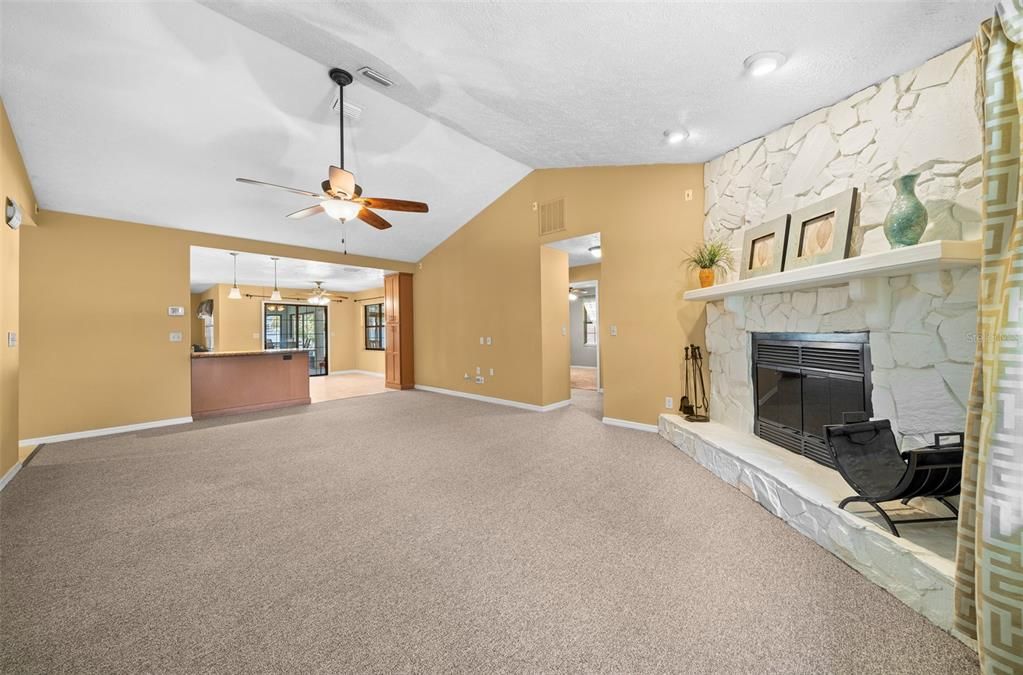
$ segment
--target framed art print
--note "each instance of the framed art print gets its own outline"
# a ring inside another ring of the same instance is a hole
[[[744,232],[743,248],[740,269],[740,279],[744,279],[782,271],[790,218],[789,214],[774,219],[754,228],[750,228]]]
[[[783,270],[795,269],[845,259],[848,255],[855,203],[857,192],[856,188],[852,188],[839,194],[798,210],[791,215],[791,219]]]

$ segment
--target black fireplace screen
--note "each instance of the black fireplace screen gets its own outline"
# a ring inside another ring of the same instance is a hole
[[[834,466],[824,440],[823,425],[841,424],[843,412],[865,411],[871,415],[870,353],[867,333],[753,333],[753,374],[755,393],[755,434],[765,439],[830,467]]]

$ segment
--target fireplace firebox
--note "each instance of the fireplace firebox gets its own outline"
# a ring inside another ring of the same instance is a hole
[[[851,333],[753,333],[752,358],[752,373],[755,396],[755,416],[754,431],[757,436],[834,469],[834,463],[824,441],[823,425],[842,424],[842,413],[863,411],[872,416],[869,342],[867,332]]]

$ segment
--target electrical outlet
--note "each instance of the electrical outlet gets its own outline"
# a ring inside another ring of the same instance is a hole
[[[668,409],[674,409],[673,398],[674,397],[669,396],[665,398],[665,408]]]
[[[618,332],[616,324],[611,324],[610,327],[610,334],[612,337],[617,336]]]
[[[561,334],[562,336],[566,336],[567,334],[567,326],[563,324],[561,328]]]
[[[183,341],[183,333],[180,331],[174,331],[169,333],[169,338],[170,342],[178,343]]]
[[[17,346],[17,333],[12,331],[7,333],[7,345],[9,348],[13,348]]]
[[[684,200],[687,201],[692,201],[694,197],[694,194],[692,189],[687,189],[684,193]]]
[[[484,377],[478,375],[475,379],[476,384],[483,384],[485,380],[484,381]]]
[[[479,339],[479,343],[480,345],[484,345],[485,343],[485,339],[482,335]]]
[[[481,367],[477,366],[475,369],[476,376],[481,374]]]
[[[489,376],[493,377],[494,375],[494,370],[495,369],[491,368],[489,370]]]

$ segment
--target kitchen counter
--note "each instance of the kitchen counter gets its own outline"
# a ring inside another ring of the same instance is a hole
[[[228,351],[224,352],[213,351],[207,352],[192,352],[192,358],[212,358],[225,357],[248,356],[267,354],[276,354],[297,353],[301,352],[308,353],[311,349],[273,349],[269,350]]]
[[[191,398],[192,418],[196,419],[294,406],[310,404],[308,350],[286,349],[254,351],[193,353],[191,363]]]

